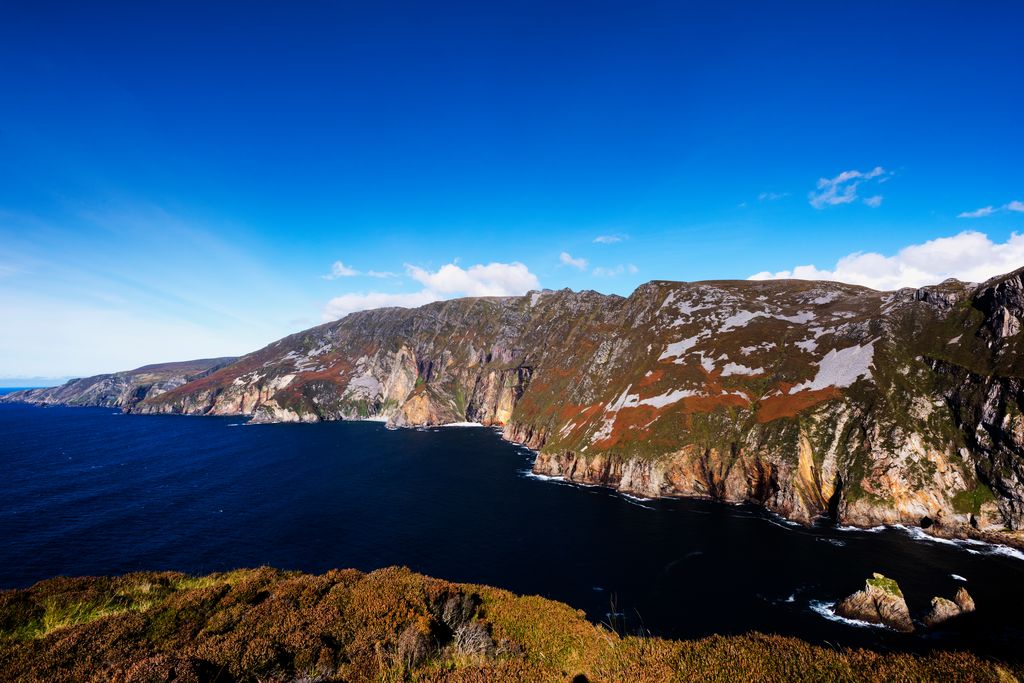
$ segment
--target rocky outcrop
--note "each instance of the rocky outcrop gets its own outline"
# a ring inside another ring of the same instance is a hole
[[[952,600],[940,597],[932,598],[930,610],[922,617],[922,623],[928,627],[934,627],[956,617],[976,611],[974,600],[964,588],[960,587]]]
[[[929,287],[882,292],[835,282],[779,281],[649,282],[625,298],[592,292],[542,291],[519,297],[458,299],[415,308],[363,311],[283,339],[180,386],[125,404],[128,412],[243,415],[260,422],[378,419],[400,427],[470,421],[502,427],[504,437],[539,451],[534,468],[539,473],[650,496],[702,496],[730,502],[754,502],[802,523],[826,516],[847,525],[912,524],[942,536],[967,536],[1024,544],[1024,335],[1015,330],[1024,318],[1023,269],[978,285],[951,280]]]
[[[961,613],[967,613],[974,612],[976,608],[974,601],[965,588],[960,587],[954,597],[954,601]]]
[[[922,623],[927,627],[934,627],[940,624],[960,615],[961,611],[955,602],[941,597],[933,597],[931,603],[930,609],[922,619]]]
[[[883,625],[901,632],[909,633],[914,631],[914,625],[906,602],[897,582],[876,572],[867,582],[864,589],[853,594],[838,603],[835,608],[836,614],[845,618]]]

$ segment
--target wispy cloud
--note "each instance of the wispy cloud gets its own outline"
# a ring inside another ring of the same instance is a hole
[[[0,262],[17,268],[13,276],[0,279],[0,306],[6,326],[0,337],[0,375],[85,375],[116,371],[153,362],[238,354],[251,351],[296,330],[285,322],[306,307],[297,279],[281,272],[280,266],[246,251],[245,240],[227,238],[226,233],[245,228],[203,218],[186,210],[171,212],[150,204],[133,202],[87,205],[71,201],[64,209],[43,215],[0,212]]]
[[[346,277],[364,276],[382,279],[399,277],[398,272],[370,270],[363,272],[356,269],[340,261],[333,262],[330,273],[321,276],[322,279],[331,280]]]
[[[958,218],[980,218],[990,216],[996,213],[1004,211],[1019,212],[1024,212],[1024,202],[1017,200],[1013,200],[1001,206],[997,207],[990,205],[971,211],[966,211],[957,215]]]
[[[584,258],[573,258],[568,252],[562,251],[559,256],[560,264],[574,267],[580,270],[585,270],[588,265],[588,261]]]
[[[619,235],[601,235],[594,238],[593,243],[602,244],[612,244],[617,243],[623,241],[626,237]]]
[[[882,204],[883,200],[883,195],[876,195],[864,199],[864,204],[872,208],[877,208]]]
[[[790,194],[787,192],[761,192],[758,196],[758,200],[762,202],[767,201],[775,201],[784,198]]]
[[[996,209],[992,206],[987,206],[972,211],[968,211],[958,214],[957,218],[976,218],[985,217],[995,213]]]
[[[638,272],[638,268],[633,264],[624,265],[620,264],[613,267],[595,267],[592,271],[592,275],[599,277],[615,277],[627,273],[634,274]]]
[[[814,208],[818,209],[855,202],[858,198],[858,189],[862,184],[874,181],[878,183],[884,182],[892,175],[879,165],[868,172],[861,172],[857,170],[844,171],[832,178],[820,178],[817,183],[815,191],[811,191],[808,195],[809,202]],[[864,200],[865,204],[873,208],[879,206],[882,201],[881,195],[876,195]]]
[[[909,245],[890,256],[874,253],[856,252],[840,258],[832,269],[820,269],[813,265],[806,265],[774,273],[766,271],[750,276],[751,280],[782,279],[833,280],[884,290],[935,284],[952,277],[965,281],[979,282],[1024,266],[1024,235],[1014,233],[1003,243],[993,242],[982,232],[966,231],[953,236],[934,239],[920,244]]]
[[[352,277],[360,275],[359,271],[343,263],[343,262],[339,260],[332,263],[331,272],[322,276],[322,279],[331,280],[343,277]]]
[[[479,264],[465,269],[452,262],[434,271],[406,264],[406,274],[424,287],[419,291],[403,293],[364,292],[344,294],[333,298],[326,304],[322,316],[325,321],[335,320],[356,311],[394,306],[403,307],[414,307],[440,300],[461,296],[510,296],[524,294],[528,291],[540,288],[539,279],[523,264],[518,262]]]

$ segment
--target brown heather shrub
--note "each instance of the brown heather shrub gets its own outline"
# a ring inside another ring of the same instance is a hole
[[[176,682],[377,681],[624,681],[1011,681],[1021,674],[1021,663],[997,664],[965,652],[935,652],[925,656],[817,647],[796,639],[755,634],[684,641],[619,636],[586,620],[583,613],[557,602],[487,587],[452,584],[395,567],[365,574],[349,569],[314,576],[263,568],[193,578],[173,573],[139,573],[113,578],[56,578],[24,590],[0,592],[0,681],[114,681],[122,683]]]

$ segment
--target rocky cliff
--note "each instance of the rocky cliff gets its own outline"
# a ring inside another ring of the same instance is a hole
[[[1019,544],[1024,516],[1024,269],[981,284],[948,281],[931,287],[884,292],[839,283],[800,281],[649,282],[626,298],[589,292],[543,291],[511,298],[471,298],[434,303],[420,308],[367,310],[283,339],[215,371],[126,407],[135,413],[248,414],[257,422],[382,418],[397,426],[469,421],[501,426],[505,437],[538,450],[534,471],[650,496],[705,496],[731,502],[754,502],[805,524],[823,516],[852,525],[907,523],[944,535],[973,535]]]

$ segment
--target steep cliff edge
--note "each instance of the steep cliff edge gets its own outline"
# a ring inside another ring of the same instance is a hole
[[[370,310],[287,337],[211,373],[125,408],[135,413],[248,414],[257,422],[383,418],[393,425],[426,425],[469,420],[503,427],[504,437],[538,450],[534,471],[650,496],[705,496],[731,502],[754,502],[805,524],[823,516],[850,525],[901,524],[922,526],[939,535],[973,536],[1019,544],[1024,526],[1024,284],[1021,270],[979,285],[951,280],[932,287],[884,292],[834,282],[774,281],[650,282],[626,298],[589,292],[543,291],[520,297],[458,299],[416,308]]]

